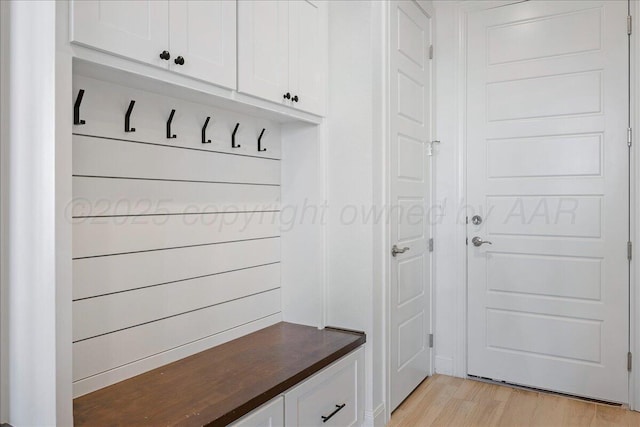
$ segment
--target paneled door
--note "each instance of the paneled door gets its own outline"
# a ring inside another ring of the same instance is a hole
[[[467,22],[467,97],[466,112],[468,227],[468,374],[576,395],[617,402],[628,402],[628,275],[627,242],[628,238],[627,53],[627,1],[530,1],[470,13]]]
[[[428,247],[430,228],[427,218],[427,207],[430,201],[430,164],[427,152],[431,134],[431,63],[429,56],[431,33],[430,17],[413,1],[392,1],[390,5],[390,92],[389,96],[390,134],[390,239],[392,246],[390,296],[390,388],[391,410],[395,409],[431,372],[431,353],[428,340],[430,329],[430,293],[431,261]]]

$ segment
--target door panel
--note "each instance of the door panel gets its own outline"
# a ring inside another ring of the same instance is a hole
[[[289,39],[289,2],[269,0],[262,1],[238,1],[238,91],[277,102],[285,102],[283,95],[288,91],[289,77],[288,63],[289,59],[288,47]]]
[[[327,3],[323,1],[315,1],[301,0],[289,2],[289,87],[291,94],[298,96],[298,102],[291,104],[297,108],[320,115],[325,115],[325,72],[327,41],[326,33]]]
[[[186,61],[183,65],[175,64],[173,57],[169,62],[170,68],[184,74],[232,89],[236,89],[236,0],[222,0],[214,1],[191,0],[187,1],[169,1],[170,17],[170,50],[174,58],[181,55]]]
[[[160,66],[167,67],[167,62],[159,57],[160,53],[169,48],[169,41],[168,2],[160,0],[122,1],[93,0],[85,1],[72,0],[71,5],[72,16],[71,35],[71,41],[124,56],[135,60]]]
[[[430,372],[431,362],[431,352],[428,346],[428,337],[430,330],[430,288],[431,262],[428,250],[430,230],[426,214],[430,198],[430,165],[428,161],[426,143],[430,138],[430,93],[431,71],[429,57],[430,33],[430,18],[412,1],[395,1],[391,3],[390,28],[391,39],[390,76],[390,157],[391,189],[390,236],[392,244],[408,250],[391,259],[391,410],[396,408]]]
[[[484,218],[481,224],[468,223],[468,374],[609,401],[628,402],[628,377],[626,365],[628,327],[627,194],[627,42],[626,25],[627,3],[623,1],[530,1],[468,14],[467,101],[467,182],[469,218],[478,212]],[[493,242],[477,247],[471,243],[473,236]]]

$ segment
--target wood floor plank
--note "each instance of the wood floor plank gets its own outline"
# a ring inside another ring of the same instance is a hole
[[[564,398],[566,402],[562,426],[589,426],[595,417],[596,408],[594,403],[581,401],[572,399]]]
[[[537,403],[532,420],[531,425],[536,426],[558,426],[562,425],[565,413],[567,399],[565,398],[549,394],[539,393],[537,397]]]
[[[640,425],[640,417],[637,419],[636,424],[629,424],[630,417],[627,414],[633,412],[623,408],[604,405],[595,405],[595,416],[591,426],[596,427],[612,427],[625,426]]]
[[[507,402],[495,400],[481,400],[477,402],[473,411],[469,416],[467,420],[466,425],[470,427],[479,427],[496,426],[502,415]]]
[[[467,425],[467,420],[473,412],[477,403],[451,397],[444,406],[437,418],[429,425],[436,427],[441,426],[445,427],[454,426],[462,426]],[[424,426],[428,424],[420,424]]]
[[[457,389],[457,386],[444,382],[433,381],[428,388],[417,402],[417,406],[409,413],[405,415],[397,425],[400,427],[407,427],[421,425],[431,425],[440,414]]]
[[[506,403],[505,409],[497,424],[499,426],[511,427],[530,426],[537,406],[537,397],[538,393],[534,392],[517,389],[514,389]]]
[[[603,405],[568,397],[548,393],[532,391],[470,379],[463,379],[440,375],[434,375],[423,382],[392,415],[389,427],[436,426],[469,427],[491,427],[495,426],[516,427],[524,426],[541,427],[589,426],[594,427],[640,427],[640,413],[616,406]]]

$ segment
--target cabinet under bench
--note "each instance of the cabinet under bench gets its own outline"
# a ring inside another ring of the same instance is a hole
[[[235,426],[273,425],[300,426],[357,425],[362,423],[363,385],[363,345],[366,340],[365,333],[328,327],[323,329],[282,322],[102,389],[73,400],[75,426],[113,425],[126,425]]]

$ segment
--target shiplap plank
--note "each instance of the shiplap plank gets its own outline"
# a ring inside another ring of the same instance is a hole
[[[260,265],[272,263],[280,261],[280,238],[275,238],[264,239],[198,246],[79,259],[73,260],[73,300],[182,280]]]
[[[187,246],[279,236],[279,212],[246,212],[244,213],[144,216],[79,218],[73,220],[73,254],[74,258]]]
[[[73,200],[70,211],[65,215],[76,217],[122,215],[154,215],[171,213],[184,214],[247,211],[266,211],[280,209],[280,187],[276,186],[164,181],[155,181],[132,179],[121,179],[73,177]]]
[[[73,397],[75,398],[158,367],[171,363],[180,359],[205,350],[267,327],[282,321],[282,313],[278,313],[255,320],[207,337],[177,347],[121,366],[77,381],[73,381]]]
[[[75,96],[80,88],[85,90],[81,108],[81,117],[86,123],[81,126],[74,126],[74,133],[148,142],[170,144],[175,146],[271,158],[280,158],[281,125],[277,122],[214,106],[191,102],[147,91],[115,84],[83,76],[75,75],[73,84]],[[136,101],[131,117],[131,126],[135,127],[135,132],[124,132],[124,118],[131,99]],[[172,132],[177,138],[167,139],[166,134],[166,123],[172,109],[176,109],[172,123]],[[211,143],[202,143],[201,130],[207,116],[211,117],[206,134]],[[266,151],[257,152],[257,138],[263,128],[266,129],[261,142]],[[237,148],[231,147],[231,135],[236,123],[240,123],[236,136]]]
[[[174,348],[264,317],[280,312],[280,288],[266,292],[203,309],[90,339],[73,343],[73,380],[76,381]]]
[[[143,178],[200,181],[271,184],[280,185],[280,162],[276,160],[226,154],[167,146],[154,145],[109,139],[74,135],[73,140],[73,175]]]
[[[280,263],[258,267],[162,285],[76,301],[73,304],[73,340],[77,341],[103,334],[206,307],[266,291],[280,286]]]

